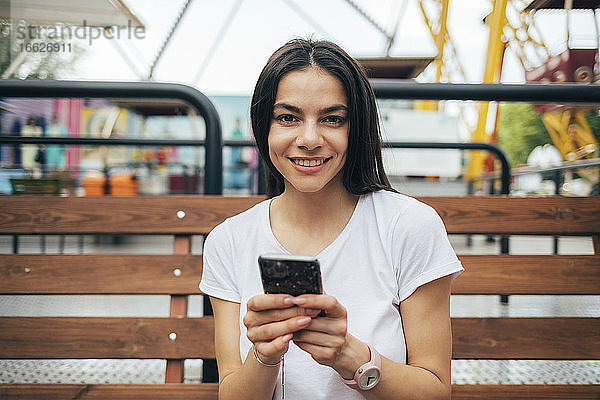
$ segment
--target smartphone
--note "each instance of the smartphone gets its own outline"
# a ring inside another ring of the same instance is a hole
[[[284,293],[294,296],[298,296],[304,294],[323,294],[320,266],[318,261],[315,257],[298,255],[272,254],[260,255],[258,261],[265,295],[266,294]]]

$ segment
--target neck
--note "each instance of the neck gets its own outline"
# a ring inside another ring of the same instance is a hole
[[[352,214],[359,196],[349,193],[343,185],[339,184],[334,187],[326,188],[318,192],[312,193],[299,192],[292,187],[286,187],[284,193],[274,200],[276,206],[289,222],[300,228],[312,229],[329,226],[333,222],[337,222],[349,218]]]

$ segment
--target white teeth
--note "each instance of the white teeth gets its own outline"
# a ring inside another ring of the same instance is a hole
[[[323,164],[324,160],[325,159],[315,160],[294,159],[293,158],[293,162],[297,164],[297,165],[309,167],[318,166],[322,164]]]

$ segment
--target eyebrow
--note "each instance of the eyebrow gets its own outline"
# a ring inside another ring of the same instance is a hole
[[[319,114],[325,114],[337,111],[348,111],[348,107],[342,104],[338,104],[319,110]],[[285,103],[276,103],[273,107],[274,109],[283,108],[298,114],[303,114],[302,110],[295,106]]]

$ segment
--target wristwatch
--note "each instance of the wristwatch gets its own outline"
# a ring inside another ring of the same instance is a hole
[[[381,375],[381,359],[379,354],[370,344],[369,347],[371,357],[370,361],[360,366],[355,373],[353,379],[348,380],[340,376],[343,382],[350,387],[354,389],[365,390],[369,390],[376,386],[380,379]]]

